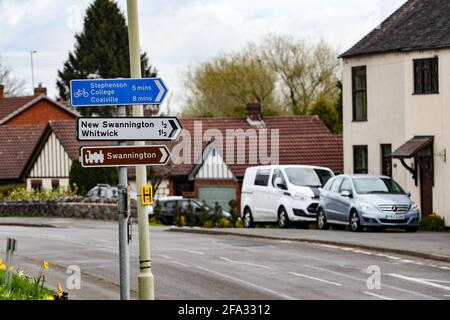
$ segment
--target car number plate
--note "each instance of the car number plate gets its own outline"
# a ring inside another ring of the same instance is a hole
[[[406,219],[406,216],[403,214],[398,214],[394,215],[387,215],[386,218],[388,220],[402,220]]]

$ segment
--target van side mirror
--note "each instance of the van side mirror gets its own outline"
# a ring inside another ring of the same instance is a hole
[[[406,192],[408,193],[406,194],[410,199],[411,197],[412,196],[410,192]]]
[[[352,198],[353,196],[352,192],[348,190],[344,190],[341,192],[341,196],[343,197]]]
[[[281,188],[279,189],[287,190],[287,188],[286,184],[282,181],[281,177],[277,177],[274,182],[276,187]]]

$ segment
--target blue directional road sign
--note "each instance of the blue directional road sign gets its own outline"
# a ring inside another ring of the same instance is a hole
[[[163,81],[159,78],[144,78],[142,79],[110,79],[72,80],[70,85],[71,93],[71,103],[73,107],[94,106],[134,105],[150,105],[161,104],[165,97],[168,91]]]

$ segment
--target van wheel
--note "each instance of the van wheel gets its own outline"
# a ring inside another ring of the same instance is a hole
[[[252,228],[254,227],[253,218],[251,212],[249,208],[246,208],[245,207],[243,220],[244,228]]]
[[[278,219],[278,224],[279,228],[283,228],[284,229],[289,228],[290,224],[289,218],[285,208],[283,207],[282,206],[279,210]]]
[[[354,232],[358,232],[362,231],[362,227],[360,223],[359,216],[356,210],[352,210],[351,214],[350,215],[350,230]]]
[[[329,226],[326,220],[326,218],[325,213],[323,209],[320,209],[318,212],[317,221],[317,225],[318,229],[322,230],[326,230],[329,229]]]

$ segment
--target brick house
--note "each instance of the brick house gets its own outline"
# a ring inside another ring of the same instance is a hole
[[[34,91],[34,95],[30,96],[14,97],[4,97],[4,86],[0,84],[0,163],[2,163],[0,170],[0,184],[11,184],[24,183],[25,179],[24,174],[26,165],[31,158],[38,146],[37,144],[47,125],[50,120],[68,120],[73,121],[77,118],[78,114],[64,105],[47,97],[47,89],[39,85]]]

